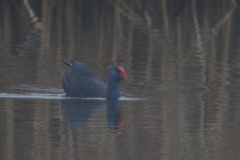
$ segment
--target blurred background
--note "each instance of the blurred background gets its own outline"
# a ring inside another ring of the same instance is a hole
[[[6,160],[29,159],[110,159],[163,159],[184,160],[189,159],[208,160],[223,159],[234,160],[240,158],[240,102],[239,98],[240,94],[240,15],[240,0],[86,0],[0,0],[0,159]],[[61,100],[64,94],[59,82],[60,74],[66,70],[66,66],[62,62],[68,62],[72,59],[83,62],[89,66],[97,77],[107,83],[108,68],[114,64],[123,65],[130,80],[121,82],[121,91],[123,96],[128,98],[113,102],[78,100],[80,101]]]

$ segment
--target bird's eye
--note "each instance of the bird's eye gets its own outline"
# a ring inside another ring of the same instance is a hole
[[[115,70],[118,74],[120,71],[117,67]]]

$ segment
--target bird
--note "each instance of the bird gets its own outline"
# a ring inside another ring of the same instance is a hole
[[[85,97],[116,98],[120,98],[121,96],[119,86],[120,81],[124,79],[128,81],[128,77],[126,73],[124,68],[122,66],[116,65],[112,66],[109,70],[108,77],[108,82],[107,84],[103,82],[96,77],[95,77],[93,73],[89,67],[83,63],[73,60],[71,60],[71,64],[70,64],[63,62],[64,64],[68,66],[68,67],[67,71],[61,74],[61,78],[60,79],[62,87],[65,92],[67,97]]]

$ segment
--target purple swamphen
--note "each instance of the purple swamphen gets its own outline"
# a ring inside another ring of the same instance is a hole
[[[71,60],[71,64],[63,63],[68,66],[68,68],[66,72],[61,74],[61,84],[66,94],[66,96],[73,97],[99,97],[114,98],[118,98],[122,95],[120,95],[119,85],[120,81],[124,79],[128,80],[128,77],[123,67],[115,65],[110,68],[108,76],[108,84],[105,83],[100,80],[94,76],[92,72],[86,65],[82,63],[77,61]]]

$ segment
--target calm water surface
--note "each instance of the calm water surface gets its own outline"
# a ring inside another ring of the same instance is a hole
[[[233,160],[240,159],[240,80],[240,34],[239,30],[240,24],[238,1],[192,1],[188,3],[177,1],[102,1],[94,1],[90,2],[78,0],[58,1],[15,1],[1,0],[0,5],[0,155],[0,160],[26,160],[30,159],[39,160],[81,159],[88,160],[100,159],[107,160],[129,159],[138,160],[156,160],[160,159],[173,160]],[[92,99],[70,99],[65,97],[59,82],[59,76],[67,69],[61,61],[70,62],[71,58],[87,64],[93,71],[97,77],[106,82],[108,68],[114,64],[123,65],[130,80],[121,82],[121,90],[123,97],[118,100]]]

